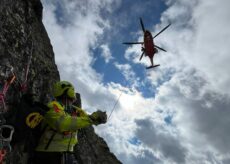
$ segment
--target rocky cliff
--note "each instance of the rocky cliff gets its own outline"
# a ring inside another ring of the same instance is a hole
[[[2,125],[6,124],[3,115],[8,112],[15,109],[14,102],[19,100],[21,95],[25,93],[31,93],[36,95],[36,99],[44,103],[51,100],[50,89],[54,82],[60,79],[58,70],[54,60],[54,55],[52,47],[46,31],[42,22],[42,10],[43,8],[40,0],[1,0],[0,3],[0,116],[1,114],[0,123],[0,130]],[[75,154],[79,164],[116,164],[120,162],[109,150],[105,141],[94,133],[93,127],[88,127],[90,128],[80,130],[79,135],[79,143],[75,148]],[[11,151],[6,154],[5,159],[7,159],[7,163],[26,163],[27,154],[23,152],[23,145],[16,145],[13,146]],[[2,149],[1,143],[2,143],[0,136],[0,149]],[[79,107],[81,104],[79,101]]]

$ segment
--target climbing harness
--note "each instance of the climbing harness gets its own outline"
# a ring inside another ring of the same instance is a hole
[[[1,91],[0,92],[0,105],[3,105],[3,111],[1,108],[0,113],[3,112],[7,111],[6,110],[5,97],[10,85],[13,83],[16,78],[16,77],[13,72],[13,67],[11,66],[5,66],[9,68],[6,68],[6,72],[5,75],[9,77],[7,77],[9,79],[5,80],[5,82],[3,86]],[[8,75],[8,71],[10,71],[11,75],[9,76]],[[7,70],[8,69],[10,70]]]

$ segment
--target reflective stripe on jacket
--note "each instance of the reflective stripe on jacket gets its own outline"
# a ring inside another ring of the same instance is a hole
[[[48,125],[45,130],[41,137],[38,145],[36,149],[36,151],[58,152],[73,151],[73,147],[77,142],[77,130],[81,128],[88,127],[86,126],[92,125],[92,121],[86,113],[80,108],[73,106],[74,110],[77,112],[78,116],[72,116],[66,112],[65,113],[65,108],[60,103],[56,101],[53,101],[48,104],[48,107],[51,109],[45,114],[44,119],[44,124]],[[53,138],[52,139],[49,145],[48,145],[48,143],[51,138]]]

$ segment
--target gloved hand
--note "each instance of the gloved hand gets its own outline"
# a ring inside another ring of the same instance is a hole
[[[95,112],[94,112],[89,116],[91,120],[92,120],[94,125],[97,125],[106,123],[107,119],[107,115],[106,112],[103,112],[99,110]]]

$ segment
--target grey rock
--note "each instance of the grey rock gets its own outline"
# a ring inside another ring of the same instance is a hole
[[[52,99],[50,95],[53,82],[60,80],[59,73],[54,60],[54,52],[48,36],[44,26],[42,23],[42,3],[38,0],[1,0],[0,3],[0,92],[8,79],[14,75],[16,76],[16,80],[10,85],[5,96],[6,107],[4,110],[1,103],[0,115],[7,110],[14,110],[12,104],[18,100],[20,95],[24,92],[33,93],[37,95],[37,100],[46,103]],[[93,127],[90,127],[79,131],[79,142],[75,149],[75,154],[79,164],[104,164],[108,163],[113,164],[122,163],[110,151],[105,141],[95,133]],[[12,147],[12,152],[7,154],[6,163],[16,164],[21,163],[26,163],[28,154],[23,151],[23,144],[21,143]],[[31,62],[29,69],[27,85],[27,90],[20,90],[21,85],[25,79],[26,68],[29,61]],[[81,107],[80,95],[78,95],[79,99],[77,103]],[[8,70],[12,65],[13,71]]]

